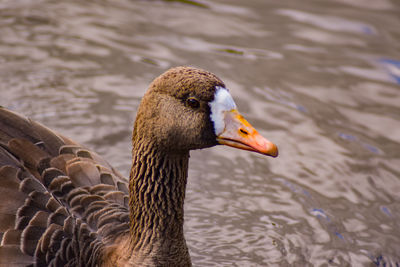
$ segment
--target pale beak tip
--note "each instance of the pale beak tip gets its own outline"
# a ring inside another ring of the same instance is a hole
[[[279,154],[278,149],[276,145],[272,143],[269,143],[266,147],[267,148],[263,151],[260,151],[262,154],[270,156],[274,158],[276,158],[278,155]]]
[[[274,144],[272,144],[272,148],[270,149],[269,154],[270,156],[275,158],[276,157],[279,155],[278,149],[276,145]]]

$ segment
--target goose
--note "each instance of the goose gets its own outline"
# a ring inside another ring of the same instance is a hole
[[[66,137],[47,128],[39,123],[17,114],[3,107],[0,110],[0,266],[192,266],[183,231],[185,190],[187,181],[189,150],[208,148],[217,145],[225,145],[274,157],[278,155],[277,147],[257,132],[238,111],[234,100],[223,82],[215,75],[207,71],[191,67],[175,67],[162,74],[151,83],[142,100],[138,109],[132,135],[132,165],[129,179],[125,178],[99,155]]]

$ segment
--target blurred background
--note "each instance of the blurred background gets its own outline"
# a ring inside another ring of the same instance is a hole
[[[226,83],[243,115],[266,137],[278,145],[281,154],[276,160],[252,153],[221,147],[192,152],[185,210],[185,231],[194,266],[400,266],[400,2],[396,0],[248,0],[182,1],[92,0],[0,0],[0,105],[35,119],[98,152],[125,175],[129,174],[131,129],[137,107],[149,83],[168,68],[180,65],[199,67],[214,72]]]

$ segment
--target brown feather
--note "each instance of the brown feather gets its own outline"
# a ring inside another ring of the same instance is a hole
[[[67,168],[67,173],[75,187],[93,186],[101,182],[100,179],[100,174],[97,168],[91,162],[79,161],[78,162],[68,163]]]
[[[26,167],[34,171],[36,171],[38,165],[40,161],[41,160],[49,156],[48,155],[47,153],[46,153],[38,147],[29,141],[25,139],[18,139],[14,138],[9,141],[8,146],[8,147],[13,154],[17,156],[21,159],[23,160],[25,167]],[[27,154],[26,151],[30,151]]]
[[[19,245],[20,243],[21,236],[22,232],[21,230],[10,229],[5,232],[0,244],[0,246],[9,245]]]

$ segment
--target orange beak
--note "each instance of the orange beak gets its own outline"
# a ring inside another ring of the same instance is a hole
[[[274,157],[278,157],[278,151],[277,146],[259,134],[244,118],[235,108],[233,110],[225,112],[224,116],[225,128],[223,132],[217,136],[217,140],[219,144],[225,145],[233,147],[240,149],[247,150]]]

